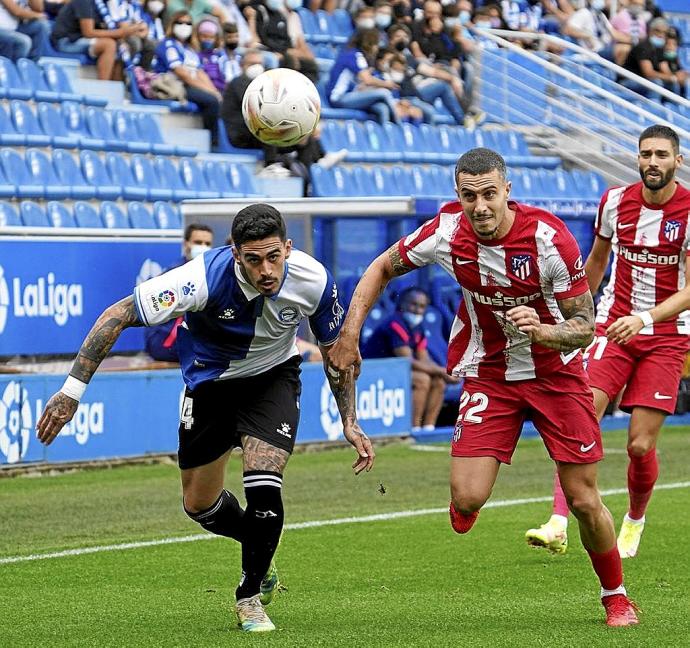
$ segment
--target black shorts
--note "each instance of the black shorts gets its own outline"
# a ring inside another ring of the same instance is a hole
[[[241,447],[242,435],[249,435],[291,453],[293,449],[299,420],[299,398],[301,393],[300,366],[302,360],[300,356],[294,356],[285,362],[259,375],[203,383],[193,390],[186,389],[179,429],[178,463],[181,470],[205,465],[217,459],[233,447]]]

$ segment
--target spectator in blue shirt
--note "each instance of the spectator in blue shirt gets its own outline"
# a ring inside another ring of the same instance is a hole
[[[347,44],[339,54],[331,70],[326,92],[329,102],[333,107],[340,108],[366,110],[374,113],[380,122],[398,121],[395,110],[395,101],[390,90],[396,90],[400,87],[392,81],[375,78],[371,70],[379,48],[379,31],[375,29],[358,29]]]
[[[159,73],[172,72],[183,82],[188,100],[198,105],[200,109],[204,127],[210,131],[212,148],[218,144],[218,131],[217,124],[222,96],[204,71],[198,54],[191,45],[191,39],[193,31],[192,17],[187,10],[174,13],[166,30],[166,39],[159,44],[156,50],[156,64],[155,71]]]
[[[458,382],[446,373],[446,369],[432,361],[427,349],[428,342],[423,326],[424,315],[429,305],[429,298],[423,289],[411,286],[400,294],[396,312],[380,324],[362,347],[362,358],[408,357],[411,361],[413,395],[412,432],[433,430],[444,400],[445,384]]]

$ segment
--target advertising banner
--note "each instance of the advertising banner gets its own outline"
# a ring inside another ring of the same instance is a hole
[[[0,375],[0,465],[44,461],[54,462],[91,460],[138,456],[153,453],[172,453],[177,451],[177,432],[184,385],[179,370],[151,371],[96,374],[88,387],[75,416],[50,446],[45,447],[36,440],[35,427],[47,400],[64,383],[64,376],[28,375]],[[371,436],[409,433],[411,416],[411,387],[409,361],[405,359],[365,360],[357,386],[357,410],[361,427]],[[302,364],[303,391],[300,406],[301,416],[297,442],[329,441],[342,439],[342,428],[336,406],[320,363]]]

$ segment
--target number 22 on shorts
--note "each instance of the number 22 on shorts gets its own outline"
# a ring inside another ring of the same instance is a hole
[[[457,441],[461,434],[463,422],[470,423],[481,423],[483,420],[482,416],[478,416],[489,406],[489,399],[487,395],[481,392],[477,392],[470,394],[465,390],[461,395],[459,406],[459,413],[455,429],[453,441]]]

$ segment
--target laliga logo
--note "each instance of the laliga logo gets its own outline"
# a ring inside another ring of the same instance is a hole
[[[17,462],[25,456],[28,449],[32,424],[31,410],[27,391],[20,383],[12,381],[7,384],[0,402],[0,452],[7,458],[7,462],[11,464]]]
[[[404,388],[386,389],[383,380],[379,379],[375,383],[371,383],[367,389],[358,390],[357,397],[357,416],[360,421],[369,420],[380,420],[385,427],[390,427],[396,418],[403,417],[406,411],[405,392]],[[342,425],[336,401],[332,394],[327,379],[322,383],[321,394],[321,412],[320,421],[323,429],[329,440],[338,439],[342,434]]]
[[[7,283],[4,277],[4,269],[0,265],[0,334],[3,332],[6,324],[7,317],[7,313],[9,306],[9,291]]]

